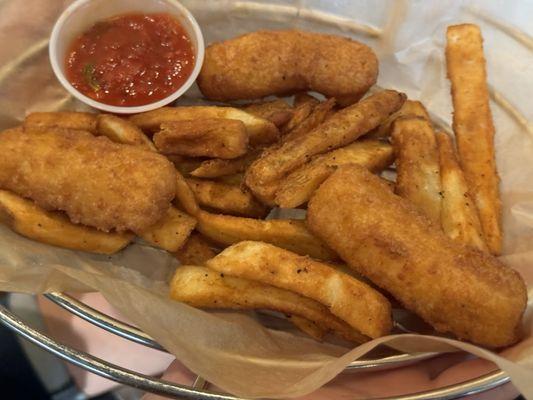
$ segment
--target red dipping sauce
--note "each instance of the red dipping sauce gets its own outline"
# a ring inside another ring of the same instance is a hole
[[[126,14],[99,22],[72,42],[65,61],[66,77],[76,89],[85,95],[99,102],[116,106],[137,106],[149,104],[165,98],[180,88],[191,74],[195,63],[194,51],[188,35],[177,19],[168,14]]]

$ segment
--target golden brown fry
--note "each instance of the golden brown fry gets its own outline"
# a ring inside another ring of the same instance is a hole
[[[140,234],[139,236],[147,242],[157,247],[170,252],[174,252],[180,249],[187,239],[196,225],[196,220],[187,214],[173,207],[171,207],[163,218],[154,225]]]
[[[307,134],[286,142],[279,147],[265,152],[248,168],[245,178],[246,185],[260,198],[268,198],[269,193],[265,193],[265,184],[275,182],[305,163],[313,156],[347,145],[366,133],[378,125],[391,114],[400,108],[405,99],[405,95],[396,91],[386,90],[377,93],[353,105],[339,111],[326,121]]]
[[[245,155],[231,160],[219,159],[212,159],[204,161],[195,169],[190,172],[190,175],[200,178],[217,178],[223,176],[244,172],[247,167],[259,156],[261,149],[250,149]]]
[[[157,151],[151,140],[135,125],[125,119],[109,114],[99,114],[97,117],[96,133],[107,137],[114,142],[133,145],[142,146],[152,151]]]
[[[321,342],[324,338],[327,333],[327,329],[324,329],[315,322],[297,315],[288,315],[287,317],[290,322],[297,328],[301,331],[317,341]]]
[[[251,145],[268,144],[275,142],[279,137],[279,132],[275,125],[269,121],[255,116],[242,110],[231,107],[205,106],[191,106],[187,107],[165,107],[151,111],[131,116],[129,120],[145,131],[154,132],[160,129],[161,124],[165,122],[171,122],[187,120],[220,119],[229,119],[241,121],[246,127],[249,139]]]
[[[349,265],[395,297],[408,309],[416,313],[440,332],[450,332],[460,338],[488,347],[496,348],[513,344],[519,337],[519,326],[527,301],[526,287],[519,274],[489,254],[468,247],[453,241],[439,230],[408,201],[392,193],[381,179],[362,167],[353,165],[341,167],[321,185],[309,203],[307,217],[308,227],[317,235],[326,241]]]
[[[182,266],[183,265],[204,265],[206,261],[214,257],[217,253],[208,241],[200,234],[196,232],[193,232],[182,247],[174,254]]]
[[[302,220],[263,220],[208,213],[201,210],[196,216],[198,222],[197,229],[206,237],[218,243],[225,245],[230,245],[245,240],[257,240],[276,245],[302,255],[308,255],[317,259],[330,260],[338,259],[335,253],[309,233]]]
[[[25,129],[38,128],[61,128],[86,131],[96,134],[97,132],[97,114],[82,112],[34,112],[25,117],[24,126]]]
[[[494,136],[494,127],[490,109],[481,33],[478,26],[471,24],[448,26],[446,54],[448,76],[451,83],[452,97],[454,110],[453,117],[453,127],[456,138],[459,157],[470,190],[478,210],[481,224],[489,250],[496,255],[501,253],[502,241],[501,212],[501,203],[499,191],[499,178],[495,159]]]
[[[251,279],[283,289],[289,290],[317,301],[327,306],[331,313],[346,322],[356,330],[372,338],[380,337],[388,333],[392,327],[391,308],[389,303],[384,296],[364,283],[338,271],[325,264],[266,243],[250,241],[243,241],[227,248],[206,263],[208,267],[229,275],[247,279]]]
[[[246,189],[239,186],[206,180],[198,179],[186,179],[187,183],[193,192],[200,206],[225,214],[249,217],[254,218],[262,218],[266,216],[269,210],[255,199],[251,193]]]
[[[176,270],[170,285],[170,297],[175,300],[184,302],[195,307],[206,308],[255,309],[268,309],[287,314],[296,315],[319,324],[326,332],[330,330],[348,340],[358,343],[368,342],[368,338],[352,328],[340,319],[336,317],[325,307],[320,303],[292,292],[251,280],[226,275],[205,267],[193,266],[180,266]]]
[[[243,187],[243,183],[244,175],[243,173],[238,173],[236,174],[223,176],[216,179],[217,182],[219,182],[230,185],[236,186]]]
[[[346,146],[321,155],[317,156],[308,163],[297,169],[288,175],[282,182],[276,194],[276,204],[282,207],[289,208],[293,208],[305,203],[309,200],[312,194],[320,185],[338,166],[352,163],[364,166],[374,173],[379,172],[391,164],[394,159],[393,148],[387,143],[376,140],[360,140],[352,143]]]
[[[310,115],[313,110],[320,102],[316,98],[305,93],[295,95],[294,106],[294,112],[292,117],[282,129],[282,133],[285,134],[291,131],[297,127]]]
[[[434,130],[426,119],[406,117],[396,120],[391,136],[393,145],[396,155],[397,176],[396,183],[396,193],[412,202],[417,207],[440,228],[440,219],[442,200],[442,194],[438,151]]]
[[[164,154],[174,154],[195,157],[217,157],[225,159],[230,159],[240,157],[247,152],[248,142],[248,135],[245,127],[242,121],[226,119],[204,119],[202,120],[186,120],[170,122],[165,122],[161,124],[161,130],[155,133],[153,137],[154,143],[158,150]]]
[[[389,117],[383,123],[365,137],[370,138],[381,138],[381,139],[389,137],[392,131],[393,124],[398,118],[405,117],[417,117],[425,119],[430,122],[430,118],[428,112],[420,101],[406,100],[400,109]]]
[[[243,110],[253,115],[270,121],[279,128],[285,125],[291,118],[294,113],[293,109],[284,99],[277,99],[277,100],[254,103],[244,106]]]
[[[200,210],[198,203],[194,194],[190,187],[187,183],[184,177],[176,170],[176,191],[175,204],[181,207],[187,213],[192,216],[196,216]]]
[[[436,137],[439,149],[441,182],[443,195],[441,217],[441,225],[446,235],[452,239],[464,244],[484,251],[488,251],[483,235],[477,209],[473,200],[470,195],[466,181],[456,156],[452,140],[446,133],[438,132]]]
[[[85,226],[71,223],[66,215],[58,212],[51,212],[44,210],[31,201],[4,190],[0,190],[0,221],[21,235],[39,242],[70,249],[103,254],[112,254],[120,250],[129,244],[133,237],[131,233],[109,233]]]
[[[336,100],[334,98],[330,98],[330,99],[315,106],[311,113],[297,126],[290,130],[286,135],[282,136],[282,141],[284,142],[293,140],[298,137],[306,134],[314,129],[327,119],[326,118],[333,109],[335,105]]]
[[[188,157],[177,155],[168,154],[164,156],[174,164],[175,168],[183,175],[188,175],[202,164],[202,159],[200,158]]]

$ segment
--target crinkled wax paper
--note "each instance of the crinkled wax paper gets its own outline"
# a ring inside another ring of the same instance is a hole
[[[292,397],[311,392],[341,372],[347,364],[381,343],[389,343],[413,351],[461,349],[491,360],[510,375],[514,384],[528,397],[533,398],[533,350],[531,300],[524,322],[525,340],[498,355],[472,345],[449,339],[408,335],[381,338],[354,349],[319,343],[284,332],[262,328],[251,316],[231,313],[207,313],[167,299],[166,280],[177,264],[172,256],[141,244],[132,245],[121,253],[110,257],[92,255],[50,247],[23,238],[5,228],[0,228],[0,290],[34,293],[53,291],[99,291],[125,316],[154,338],[193,371],[224,390],[245,397]],[[183,2],[198,19],[208,43],[258,29],[297,28],[348,35],[370,44],[381,58],[379,86],[405,91],[411,98],[422,100],[437,120],[449,124],[451,120],[449,85],[445,77],[443,46],[446,25],[473,21],[483,28],[490,86],[515,108],[515,115],[493,102],[492,107],[496,128],[497,161],[501,177],[504,209],[505,253],[502,259],[521,273],[531,289],[533,281],[533,133],[523,120],[533,120],[531,97],[533,90],[533,47],[527,37],[512,37],[506,27],[517,27],[532,36],[533,4],[519,1],[468,2],[450,1],[327,1],[323,0],[262,2],[189,0]],[[16,125],[31,111],[86,108],[67,94],[54,77],[48,61],[47,40],[54,21],[68,3],[57,0],[2,0],[0,7],[0,129]],[[198,97],[198,90],[192,88],[188,98]],[[487,17],[499,20],[500,26],[489,21]]]

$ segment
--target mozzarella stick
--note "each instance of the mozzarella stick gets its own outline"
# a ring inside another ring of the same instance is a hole
[[[381,179],[359,165],[342,166],[321,185],[309,203],[307,221],[310,230],[334,249],[347,264],[400,301],[404,307],[416,313],[440,332],[453,333],[456,337],[490,348],[497,348],[511,345],[519,339],[519,327],[527,302],[526,286],[518,273],[505,265],[489,254],[470,248],[451,240],[439,230],[408,201],[392,193]]]
[[[448,26],[447,35],[446,60],[448,77],[451,83],[451,89],[454,112],[453,117],[453,128],[456,138],[459,157],[470,190],[478,210],[481,224],[489,250],[496,255],[501,253],[502,241],[501,212],[501,203],[499,195],[499,179],[496,166],[494,142],[494,127],[490,109],[481,32],[478,26],[471,24]]]

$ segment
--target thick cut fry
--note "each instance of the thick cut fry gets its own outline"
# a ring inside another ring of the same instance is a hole
[[[151,140],[135,125],[125,119],[109,114],[99,114],[97,117],[97,122],[96,133],[107,137],[114,142],[133,145],[142,146],[152,151],[157,151]]]
[[[204,119],[202,120],[188,120],[169,122],[165,122],[161,124],[161,130],[155,133],[153,137],[155,145],[160,152],[164,154],[174,154],[195,157],[217,157],[225,159],[231,159],[241,156],[247,152],[248,142],[248,135],[244,125],[241,121],[226,119]]]
[[[279,136],[279,132],[275,125],[269,121],[255,116],[242,110],[230,107],[206,106],[191,106],[189,107],[165,107],[130,117],[130,121],[138,126],[145,131],[154,132],[160,129],[161,124],[165,122],[171,122],[187,120],[222,119],[227,119],[238,120],[245,124],[249,139],[251,145],[265,144],[269,144],[278,140]]]
[[[392,327],[391,314],[391,306],[384,296],[364,283],[338,271],[327,265],[266,243],[249,241],[245,241],[228,247],[215,257],[206,263],[208,267],[223,273],[247,279],[251,279],[294,292],[317,301],[327,306],[331,313],[346,322],[356,330],[372,338],[380,337],[388,333]]]
[[[478,210],[481,224],[489,250],[494,254],[500,254],[502,245],[501,206],[499,191],[499,178],[496,167],[494,141],[494,127],[490,109],[481,33],[477,25],[465,24],[448,27],[446,54],[448,78],[450,79],[454,111],[453,116],[453,129],[455,134],[460,162],[472,195]]]
[[[441,182],[443,195],[441,217],[441,225],[446,235],[452,239],[464,244],[484,251],[488,250],[484,238],[476,206],[468,191],[468,187],[461,168],[456,157],[452,139],[446,133],[440,132],[437,135],[437,141],[439,149]]]
[[[309,203],[307,221],[309,228],[336,250],[344,261],[349,265],[400,301],[406,308],[416,313],[440,332],[449,332],[460,338],[491,348],[503,347],[514,343],[519,337],[519,327],[527,300],[526,287],[519,274],[489,254],[468,247],[453,241],[439,230],[408,201],[392,193],[380,179],[364,168],[355,165],[341,167],[321,185]]]
[[[311,114],[314,108],[321,102],[314,97],[305,93],[303,94],[299,94],[295,96],[294,107],[294,112],[291,119],[287,123],[282,129],[282,133],[285,134],[291,131],[297,127]]]
[[[285,135],[282,136],[282,141],[284,142],[293,140],[298,137],[306,134],[314,129],[327,119],[326,118],[333,109],[335,105],[335,99],[333,98],[328,99],[328,100],[317,105],[307,117],[298,125],[291,130]]]
[[[168,209],[175,194],[175,170],[171,163],[161,155],[137,147],[114,143],[105,137],[96,137],[87,132],[67,130],[57,132],[52,127],[34,134],[27,130],[24,134],[4,132],[0,137],[0,187],[31,199],[44,209],[65,211],[72,222],[92,226],[104,231],[111,230],[141,232],[161,219]]]
[[[269,210],[265,206],[258,202],[248,190],[239,186],[206,180],[198,179],[187,179],[186,181],[193,192],[200,206],[206,207],[226,214],[256,218],[262,218],[266,216]]]
[[[236,174],[223,176],[218,178],[216,181],[222,183],[234,186],[244,187],[243,183],[244,175],[245,174],[239,173]]]
[[[392,131],[393,125],[395,121],[399,118],[404,117],[416,117],[425,119],[430,122],[430,117],[426,109],[420,101],[406,100],[400,109],[389,117],[383,123],[365,137],[370,138],[379,138],[383,139],[389,137]]]
[[[377,126],[391,114],[399,109],[405,100],[405,95],[396,91],[386,90],[377,93],[353,105],[340,110],[319,126],[307,134],[286,142],[279,147],[266,152],[250,166],[246,173],[245,180],[246,185],[259,197],[266,197],[264,188],[266,183],[270,183],[280,179],[287,174],[305,163],[313,156],[347,145]]]
[[[154,225],[140,234],[139,236],[147,242],[157,247],[170,252],[175,252],[181,248],[189,236],[196,225],[196,220],[187,214],[173,207],[171,207],[163,218]]]
[[[221,159],[213,159],[204,161],[195,169],[190,172],[190,175],[200,178],[216,178],[228,175],[244,172],[247,167],[260,155],[260,149],[252,149],[242,156],[231,160]]]
[[[312,338],[318,341],[322,341],[327,333],[327,330],[324,329],[315,322],[297,315],[288,315],[288,320],[297,328]]]
[[[282,289],[251,280],[226,275],[205,267],[193,266],[180,266],[176,270],[170,285],[170,297],[175,300],[183,302],[195,307],[204,308],[259,309],[268,309],[287,314],[296,315],[316,323],[327,332],[329,330],[348,340],[358,343],[368,342],[368,338],[352,328],[340,319],[336,317],[324,306],[318,302],[287,290]]]
[[[206,261],[214,257],[217,253],[208,241],[200,234],[196,232],[193,232],[182,247],[174,254],[182,266],[183,265],[204,265]]]
[[[425,119],[408,117],[396,120],[392,134],[392,141],[396,156],[397,177],[396,182],[396,193],[410,201],[439,227],[442,201],[442,195],[438,148],[436,142],[435,133],[429,122]]]
[[[276,245],[302,255],[308,255],[317,259],[330,260],[338,259],[335,253],[312,235],[307,230],[303,221],[299,220],[261,220],[208,213],[201,210],[196,216],[198,222],[197,230],[211,240],[224,245],[229,245],[246,240],[257,240]]]
[[[103,254],[113,254],[128,245],[134,236],[128,233],[107,233],[86,226],[71,223],[66,215],[58,212],[45,211],[30,200],[24,199],[8,191],[0,190],[0,221],[22,236],[44,243],[70,249]]]
[[[165,157],[174,164],[175,167],[181,174],[188,175],[202,164],[202,160],[198,158],[188,157],[178,155],[166,154]]]
[[[61,128],[86,131],[96,134],[97,132],[97,114],[82,112],[34,112],[25,117],[24,126],[25,129],[38,128]]]
[[[309,200],[312,194],[320,185],[338,166],[348,164],[356,164],[364,166],[374,173],[379,172],[391,164],[394,159],[394,155],[392,147],[387,143],[376,140],[363,140],[356,141],[351,144],[316,157],[309,162],[288,175],[282,182],[276,194],[276,204],[282,207],[289,208],[293,208],[305,203]]]
[[[250,104],[243,107],[244,111],[256,116],[270,121],[279,128],[285,125],[290,120],[294,113],[293,109],[284,99],[278,99],[276,100]]]
[[[193,192],[183,176],[178,172],[176,170],[176,191],[175,204],[179,206],[186,212],[192,216],[196,216],[200,210],[198,203]]]

